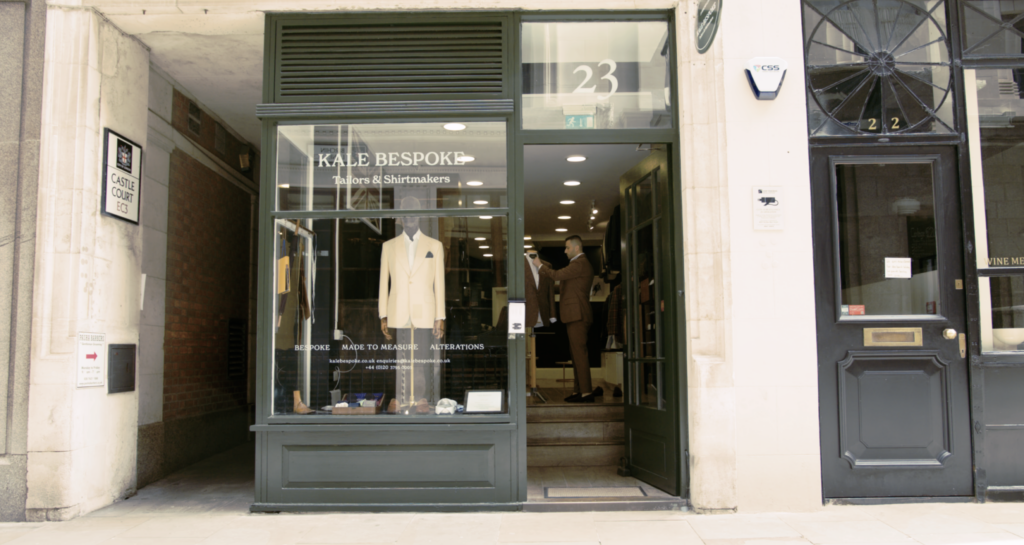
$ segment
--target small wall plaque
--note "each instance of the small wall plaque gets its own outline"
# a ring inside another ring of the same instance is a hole
[[[135,391],[136,359],[136,344],[109,344],[108,349],[108,394]]]

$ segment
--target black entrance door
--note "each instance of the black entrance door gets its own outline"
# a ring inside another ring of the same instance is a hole
[[[625,408],[626,453],[632,475],[673,495],[679,494],[679,462],[678,445],[680,397],[674,387],[679,370],[673,357],[675,340],[670,332],[676,331],[672,310],[673,278],[673,252],[670,236],[670,207],[668,153],[655,151],[621,178],[621,186],[624,190],[623,261],[625,268],[623,283],[627,310],[624,384],[626,393]]]
[[[823,487],[826,498],[972,495],[972,483],[963,284],[963,258],[955,149],[914,147],[911,155],[905,150],[814,150],[812,166],[818,357]]]

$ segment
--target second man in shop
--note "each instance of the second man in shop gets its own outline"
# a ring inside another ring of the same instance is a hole
[[[590,303],[590,293],[594,277],[593,269],[583,252],[582,239],[575,234],[565,239],[565,253],[570,261],[567,267],[554,271],[550,266],[545,266],[537,256],[532,262],[538,269],[540,274],[560,282],[560,297],[559,308],[561,321],[565,324],[575,371],[575,386],[573,394],[564,399],[568,402],[592,402],[603,392],[595,392],[592,387],[587,341],[589,329],[593,319]]]

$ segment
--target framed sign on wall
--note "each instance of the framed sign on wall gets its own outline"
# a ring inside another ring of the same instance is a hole
[[[139,221],[141,183],[142,147],[108,128],[104,132],[104,161],[103,172],[104,178],[101,211],[103,215],[114,217],[137,225]]]

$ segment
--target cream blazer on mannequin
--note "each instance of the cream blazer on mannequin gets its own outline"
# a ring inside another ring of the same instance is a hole
[[[387,317],[389,328],[407,328],[410,321],[416,329],[432,329],[435,320],[444,319],[445,290],[443,246],[441,242],[421,233],[416,248],[413,266],[410,271],[404,234],[385,242],[382,249],[379,292],[379,318]]]

